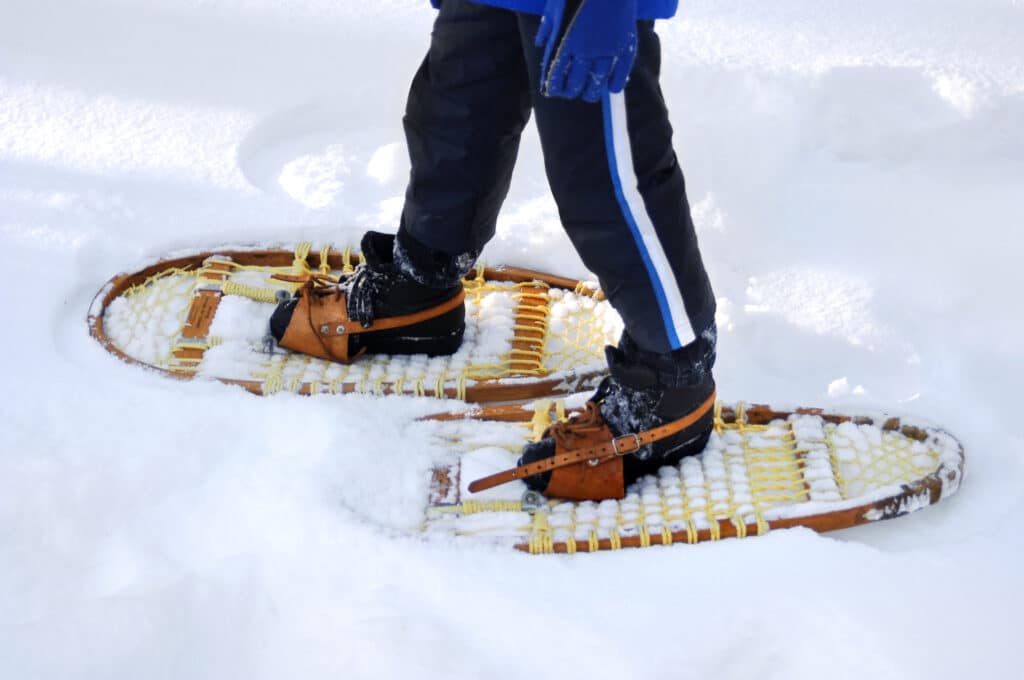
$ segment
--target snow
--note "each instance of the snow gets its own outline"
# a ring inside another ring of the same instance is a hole
[[[431,11],[425,0],[188,0],[6,0],[0,9],[0,258],[8,286],[0,448],[0,669],[10,678],[254,677],[909,678],[1004,677],[1013,673],[1024,542],[1015,523],[1024,508],[1024,443],[1018,416],[1024,361],[1019,297],[1024,153],[1024,9],[1019,0],[686,1],[681,18],[662,24],[664,85],[705,258],[720,301],[719,391],[724,399],[906,412],[940,423],[965,443],[970,472],[956,497],[912,516],[824,536],[800,529],[700,545],[545,559],[406,535],[420,525],[431,465],[452,455],[430,439],[438,425],[412,422],[439,404],[409,398],[256,396],[220,384],[176,381],[120,363],[88,337],[84,320],[94,294],[112,274],[169,252],[233,243],[354,242],[365,228],[395,229],[408,169],[400,123],[405,92],[429,39]],[[486,260],[582,277],[587,274],[559,228],[532,127],[526,134],[514,186]]]

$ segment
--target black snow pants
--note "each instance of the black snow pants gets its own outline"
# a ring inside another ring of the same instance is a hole
[[[540,18],[461,0],[444,0],[434,26],[430,49],[413,82],[404,121],[412,168],[398,239],[413,267],[463,273],[495,234],[496,219],[509,188],[522,133],[533,110],[541,139],[547,176],[565,229],[587,268],[596,274],[609,300],[623,318],[627,333],[642,350],[663,354],[702,344],[701,357],[713,351],[715,299],[702,261],[686,195],[684,179],[672,146],[672,132],[659,84],[660,44],[651,21],[638,22],[638,55],[626,89],[595,104],[541,96],[539,83],[542,49],[533,45]]]

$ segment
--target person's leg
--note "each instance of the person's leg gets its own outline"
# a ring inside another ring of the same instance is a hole
[[[531,105],[528,75],[520,40],[517,14],[463,0],[444,0],[435,22],[430,48],[411,86],[404,123],[412,168],[397,241],[396,256],[413,275],[427,285],[449,283],[467,273],[482,248],[494,235],[497,216],[509,189],[522,131],[529,120]]]
[[[540,50],[530,40],[538,25],[537,17],[520,14],[520,27],[548,177],[565,229],[587,267],[596,274],[609,300],[624,320],[625,332],[618,346],[607,348],[610,376],[592,398],[614,436],[639,433],[691,416],[698,419],[682,430],[623,458],[625,483],[703,449],[712,428],[712,411],[707,406],[715,388],[711,372],[715,358],[714,296],[701,257],[685,191],[685,183],[672,146],[672,132],[659,84],[660,46],[651,21],[638,23],[638,55],[626,89],[596,104],[541,96],[539,85]],[[552,457],[556,447],[551,438],[525,447],[521,465]],[[530,488],[546,490],[552,472],[527,478]]]
[[[522,131],[529,119],[531,103],[517,16],[512,12],[458,0],[445,0],[435,22],[429,51],[412,84],[404,121],[412,169],[398,236],[368,232],[360,244],[367,263],[336,288],[303,291],[278,306],[269,322],[272,335],[287,349],[347,362],[362,352],[396,354],[452,354],[462,342],[465,315],[461,279],[471,269],[481,248],[494,234],[496,218],[508,190]],[[428,318],[387,330],[372,330],[375,321],[410,315]],[[346,330],[350,320],[358,321],[363,331]]]

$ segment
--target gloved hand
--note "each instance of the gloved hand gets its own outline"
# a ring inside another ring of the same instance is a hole
[[[615,93],[623,90],[635,59],[637,48],[637,0],[578,0],[570,3],[577,8],[573,16],[566,17],[566,0],[547,0],[540,27],[535,42],[536,46],[545,48],[541,69],[541,92],[546,95],[571,99],[581,98],[588,102],[597,102],[609,91]]]

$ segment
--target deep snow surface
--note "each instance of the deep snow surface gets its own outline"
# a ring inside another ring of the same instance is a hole
[[[941,421],[967,446],[969,473],[958,497],[911,517],[827,536],[796,529],[756,539],[568,558],[461,549],[402,536],[419,522],[427,469],[441,453],[413,418],[438,406],[427,401],[252,396],[220,385],[173,382],[116,362],[87,336],[84,318],[91,297],[110,275],[143,259],[176,249],[236,241],[354,241],[365,227],[394,228],[408,169],[400,123],[405,90],[427,44],[432,14],[425,0],[5,0],[0,6],[0,265],[5,275],[0,452],[0,678],[446,677],[887,678],[1009,677],[1016,673],[1024,541],[1017,525],[1024,508],[1024,441],[1019,422],[1023,324],[1019,297],[1024,218],[1024,6],[1019,0],[774,0],[689,0],[680,18],[663,24],[664,84],[704,252],[720,301],[719,385],[722,398],[896,410]],[[585,275],[558,224],[531,129],[499,231],[484,259]]]

